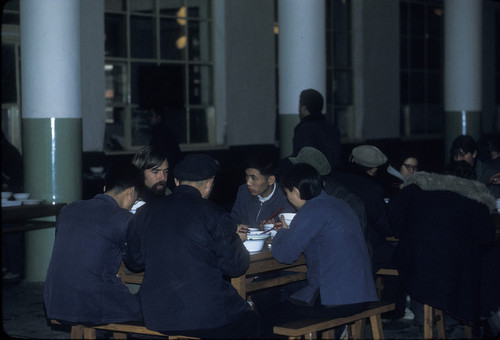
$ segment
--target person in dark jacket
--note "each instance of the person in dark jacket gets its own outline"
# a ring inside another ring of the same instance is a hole
[[[481,315],[480,311],[483,304],[495,305],[499,308],[498,297],[499,278],[485,282],[481,279],[481,269],[482,261],[478,244],[493,241],[495,234],[495,227],[489,213],[495,210],[495,200],[484,185],[474,180],[475,172],[471,165],[464,161],[450,163],[445,175],[418,171],[407,179],[402,190],[391,199],[388,205],[388,216],[399,239],[394,256],[399,272],[400,279],[412,299],[439,309],[468,324],[478,325]],[[480,284],[487,284],[496,295],[485,296],[481,294]],[[497,263],[488,271],[499,272],[498,258],[490,263]],[[496,304],[491,304],[491,299],[496,299]]]
[[[308,146],[314,147],[322,152],[328,160],[333,169],[340,167],[342,164],[342,153],[340,136],[340,132],[337,127],[328,122],[322,112],[324,100],[322,95],[317,91],[313,89],[306,89],[301,92],[299,99],[299,113],[300,123],[294,128],[293,147],[293,152],[292,156],[296,156],[303,147]]]
[[[47,317],[71,324],[105,324],[141,320],[141,314],[138,298],[130,292],[116,275],[122,262],[127,225],[133,215],[128,211],[138,197],[138,190],[142,184],[141,176],[132,164],[108,172],[105,184],[105,194],[97,194],[93,199],[74,202],[63,208],[57,221],[55,242],[44,288],[44,300]]]
[[[140,271],[145,270],[144,279],[140,291],[142,310],[146,327],[163,333],[208,338],[259,338],[261,334],[260,320],[247,303],[225,277],[237,277],[245,273],[249,265],[250,258],[248,253],[236,231],[236,226],[225,211],[208,200],[219,165],[212,157],[204,154],[190,154],[180,161],[174,170],[174,175],[177,186],[171,195],[162,197],[147,204],[137,212],[129,227],[127,235],[127,264],[131,270]]]

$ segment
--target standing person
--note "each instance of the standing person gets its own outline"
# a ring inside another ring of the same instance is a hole
[[[368,253],[358,218],[346,202],[328,195],[322,190],[323,184],[320,174],[309,164],[294,164],[282,180],[288,199],[298,210],[289,227],[282,221],[284,228],[279,230],[273,240],[272,249],[273,256],[281,263],[293,263],[303,252],[307,266],[307,285],[294,293],[285,301],[264,310],[257,309],[269,326],[306,317],[311,318],[339,317],[351,315],[366,308],[366,303],[377,299]]]
[[[478,150],[474,138],[469,135],[459,135],[454,140],[450,149],[450,162],[455,161],[465,161],[473,167],[476,173],[478,181],[488,186],[490,192],[495,198],[500,198],[500,187],[493,185],[494,186],[489,185],[492,178],[498,171],[491,167],[487,164],[478,159]]]
[[[178,186],[171,195],[152,201],[139,210],[129,227],[127,234],[128,251],[127,256],[129,268],[138,271],[145,270],[145,276],[140,290],[141,302],[145,324],[147,328],[168,334],[176,334],[206,338],[260,338],[260,320],[225,277],[236,277],[244,274],[249,265],[250,257],[236,231],[236,226],[227,213],[208,199],[213,187],[214,177],[219,168],[218,163],[210,156],[203,154],[190,154],[180,161],[174,170],[175,181]]]
[[[144,184],[143,188],[139,194],[140,201],[131,209],[134,211],[146,202],[148,202],[157,197],[161,197],[172,193],[167,186],[167,182],[169,169],[169,162],[166,154],[163,149],[153,146],[149,146],[140,150],[132,159],[132,164],[142,173],[144,180]]]
[[[167,126],[165,116],[166,116],[165,111],[161,108],[151,108],[148,113],[148,120],[151,127],[151,132],[150,145],[160,149],[165,153],[169,163],[169,166],[173,169],[182,157],[181,149],[173,131]],[[171,191],[175,186],[172,178],[167,179],[167,185]]]
[[[138,196],[138,190],[142,184],[141,176],[134,166],[128,165],[110,171],[107,175],[103,194],[97,194],[93,199],[74,202],[63,208],[57,221],[55,242],[44,288],[44,302],[48,318],[71,324],[104,324],[141,320],[139,301],[126,287],[117,276],[124,252],[124,248],[127,225],[133,216],[129,211]]]
[[[24,264],[25,256],[24,252],[25,248],[24,232],[15,232],[11,233],[6,233],[2,235],[2,283],[19,283],[24,276]],[[17,148],[9,142],[2,131],[1,139],[2,147],[2,191],[11,192],[23,192],[24,188],[23,165],[23,160],[22,156]]]
[[[324,100],[322,95],[317,91],[313,89],[307,89],[300,92],[299,103],[299,113],[300,123],[294,128],[293,147],[293,156],[296,156],[303,147],[308,146],[314,147],[323,153],[328,160],[330,165],[334,169],[342,166],[342,153],[340,137],[340,133],[337,127],[328,122],[322,112]]]
[[[244,228],[251,227],[258,227],[278,209],[283,208],[282,213],[295,212],[295,208],[289,203],[281,186],[276,180],[278,169],[273,162],[263,157],[249,157],[246,162],[246,167],[245,171],[246,177],[246,183],[239,187],[236,199],[232,208],[231,215],[237,224],[242,224]]]

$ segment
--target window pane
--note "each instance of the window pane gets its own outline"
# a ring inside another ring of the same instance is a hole
[[[124,124],[125,112],[124,108],[112,108],[106,107],[106,119],[105,140],[106,148],[109,150],[123,150],[125,145],[124,134]]]
[[[428,9],[428,25],[427,32],[430,37],[437,38],[441,38],[441,30],[443,26],[443,9],[439,7],[429,6]]]
[[[148,115],[148,110],[142,109],[133,109],[132,112],[131,124],[132,132],[132,146],[150,145],[149,144],[151,137],[151,128],[149,124]]]
[[[205,21],[201,22],[197,21],[189,21],[188,24],[189,58],[191,60],[196,60],[209,61],[211,58],[211,41],[209,31],[210,33],[210,23]]]
[[[105,64],[105,69],[106,91],[105,89],[106,106],[113,106],[113,104],[123,104],[126,102],[125,89],[126,84],[125,81],[125,65],[121,64]]]
[[[2,103],[17,103],[17,93],[16,86],[17,82],[16,75],[16,66],[15,49],[15,45],[11,44],[2,44],[1,61],[1,68],[2,74],[1,81],[1,85]]]
[[[158,2],[160,14],[163,15],[168,15],[177,16],[181,7],[183,7],[185,1],[181,0],[159,0]]]
[[[428,91],[427,96],[428,103],[438,104],[443,103],[443,78],[441,74],[428,74],[428,78],[427,91]]]
[[[428,47],[427,61],[427,65],[428,69],[435,70],[440,70],[442,67],[442,60],[441,62],[442,56],[442,51],[441,40],[433,39],[427,39]]]
[[[341,0],[334,0],[333,16],[334,30],[350,30],[350,20],[349,1]]]
[[[211,5],[210,7],[211,2],[207,1],[191,0],[187,0],[187,4],[188,6],[187,10],[187,14],[189,18],[193,18],[206,19],[211,17]]]
[[[206,111],[202,109],[194,109],[190,111],[190,143],[208,143],[208,121]]]
[[[334,72],[335,83],[335,87],[334,100],[336,105],[348,105],[352,103],[352,71],[338,71],[338,70]]]
[[[425,36],[425,9],[423,5],[419,4],[410,4],[409,21],[410,34],[413,36],[417,36],[421,37]]]
[[[185,26],[179,25],[176,19],[161,19],[160,23],[161,55],[161,59],[180,60],[185,59],[186,43],[186,33]]]
[[[334,47],[335,45],[334,52],[334,67],[349,67],[351,59],[350,54],[351,49],[350,40],[350,33],[339,32],[335,34]]]
[[[409,91],[408,86],[408,73],[404,72],[402,74],[401,72],[400,87],[400,101],[402,105],[407,104],[409,103],[409,99],[408,95]]]
[[[413,72],[411,73],[410,74],[410,103],[414,104],[415,103],[425,103],[425,78],[423,73],[419,73]]]
[[[410,51],[409,57],[410,59],[410,68],[415,69],[423,69],[425,66],[425,42],[423,38],[418,38],[416,39],[410,39],[410,47],[409,45]]]
[[[211,105],[213,96],[212,91],[212,68],[207,66],[191,65],[189,68],[189,100],[190,104],[198,104]]]
[[[130,11],[133,12],[148,14],[154,13],[154,4],[153,0],[130,0]]]
[[[126,57],[127,53],[126,34],[126,21],[124,15],[116,14],[111,14],[105,13],[105,55],[111,57]]]
[[[154,51],[155,31],[154,30],[154,21],[152,17],[130,16],[130,33],[131,55],[134,58],[152,58],[155,56]]]

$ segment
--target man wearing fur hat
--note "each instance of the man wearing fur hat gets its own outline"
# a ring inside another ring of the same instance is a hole
[[[249,255],[236,231],[236,226],[224,210],[207,200],[212,190],[215,175],[219,168],[218,162],[210,156],[203,154],[190,154],[178,163],[173,172],[177,187],[171,195],[161,197],[152,201],[139,210],[130,224],[127,234],[128,249],[127,256],[130,269],[136,271],[146,270],[140,293],[144,321],[147,328],[167,334],[175,334],[205,338],[259,338],[261,334],[260,319],[225,277],[236,277],[244,274],[249,265]]]

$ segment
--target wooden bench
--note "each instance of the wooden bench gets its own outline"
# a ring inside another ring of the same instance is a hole
[[[198,338],[179,335],[168,335],[147,329],[145,326],[132,324],[120,323],[121,324],[113,323],[108,325],[93,326],[75,325],[71,326],[70,339],[96,339],[96,330],[112,331],[114,339],[127,339],[127,334],[137,334],[164,337],[168,339],[198,339]],[[56,320],[51,320],[51,324],[60,325],[62,324]]]
[[[434,325],[436,325],[438,339],[447,339],[445,321],[443,311],[426,304],[424,304],[424,339],[433,339],[434,335]],[[399,273],[397,269],[393,269],[381,268],[376,273],[376,283],[377,293],[380,301],[382,295],[383,287],[384,289],[383,278],[385,276],[399,276]],[[471,337],[471,329],[469,325],[465,327],[466,336],[469,338]]]
[[[381,318],[381,314],[395,309],[395,303],[372,302],[367,309],[359,313],[346,317],[331,319],[303,319],[281,325],[274,326],[273,330],[274,334],[287,336],[291,339],[299,339],[303,337],[306,339],[316,339],[319,332],[322,333],[321,339],[334,339],[334,327],[345,325],[349,325],[353,339],[363,339],[365,330],[366,319],[370,319],[372,334],[373,339],[384,339]]]

